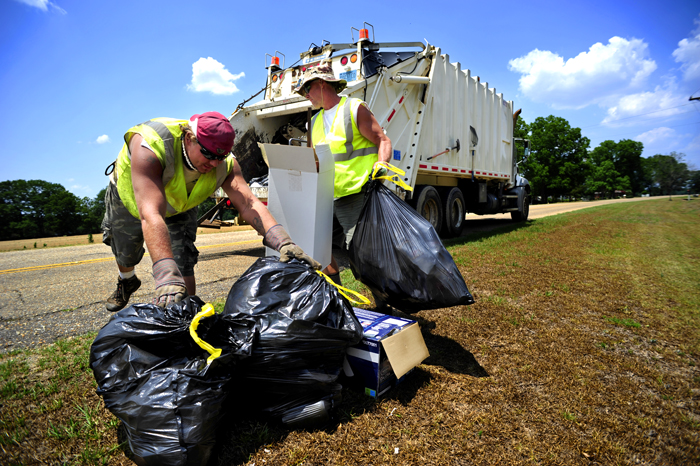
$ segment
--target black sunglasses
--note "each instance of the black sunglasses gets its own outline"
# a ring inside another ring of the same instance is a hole
[[[307,83],[306,82],[302,88],[304,95],[308,95],[310,91],[313,81]]]
[[[197,140],[197,144],[198,143],[200,147],[200,151],[204,157],[210,160],[222,161],[225,160],[228,154],[222,155],[224,156],[219,156],[213,153],[208,150]]]

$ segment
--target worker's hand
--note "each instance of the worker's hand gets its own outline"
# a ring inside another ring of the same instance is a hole
[[[280,254],[280,262],[287,262],[292,259],[295,258],[304,262],[305,262],[315,269],[320,271],[321,267],[321,264],[305,253],[302,248],[297,245],[293,243],[288,243],[280,248],[279,252]]]
[[[153,303],[162,308],[164,308],[173,303],[179,302],[188,296],[186,285],[174,259],[172,258],[164,258],[154,263],[152,269],[155,282],[156,294]]]
[[[380,166],[381,162],[376,162],[373,166],[372,170],[373,176],[373,178],[381,177],[386,176],[388,172],[387,168],[382,165],[381,164]]]
[[[300,247],[292,242],[291,238],[281,224],[277,224],[270,228],[265,234],[263,241],[264,245],[280,252],[280,262],[287,262],[293,258],[296,258],[307,263],[316,269],[320,269],[321,265],[316,261],[305,253]]]

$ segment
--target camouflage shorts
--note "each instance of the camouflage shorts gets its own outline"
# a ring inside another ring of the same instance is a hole
[[[336,199],[334,202],[334,225],[336,221],[342,229],[342,234],[339,230],[334,230],[333,235],[333,243],[342,248],[348,248],[353,236],[355,228],[363,207],[367,184],[364,185],[361,192]]]
[[[145,252],[143,233],[140,219],[136,218],[129,212],[120,199],[116,186],[111,182],[105,193],[105,203],[106,211],[102,223],[103,243],[110,246],[118,264],[124,267],[135,267],[141,260]],[[195,246],[197,227],[197,207],[182,213],[165,219],[169,231],[172,251],[176,262],[183,276],[194,276],[194,265],[197,263],[199,252]]]

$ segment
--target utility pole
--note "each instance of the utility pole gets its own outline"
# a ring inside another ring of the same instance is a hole
[[[698,100],[700,100],[700,97],[692,97],[692,95],[689,99],[689,101]]]

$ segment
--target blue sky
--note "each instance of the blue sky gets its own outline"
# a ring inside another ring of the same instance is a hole
[[[591,140],[591,149],[604,140],[636,139],[644,143],[644,157],[675,151],[685,153],[687,163],[700,170],[700,101],[689,102],[691,96],[700,97],[700,2],[683,0],[665,1],[626,0],[606,1],[435,1],[371,2],[344,10],[335,2],[268,2],[151,0],[110,2],[75,0],[0,0],[0,127],[3,131],[0,180],[39,179],[61,184],[76,195],[93,197],[108,183],[103,169],[116,158],[126,129],[147,119],[163,116],[183,118],[212,109],[229,116],[238,104],[264,87],[266,55],[282,52],[290,66],[312,42],[351,42],[351,28],[361,28],[365,21],[373,25],[376,41],[429,41],[513,102],[527,122],[550,114],[565,118]]]

